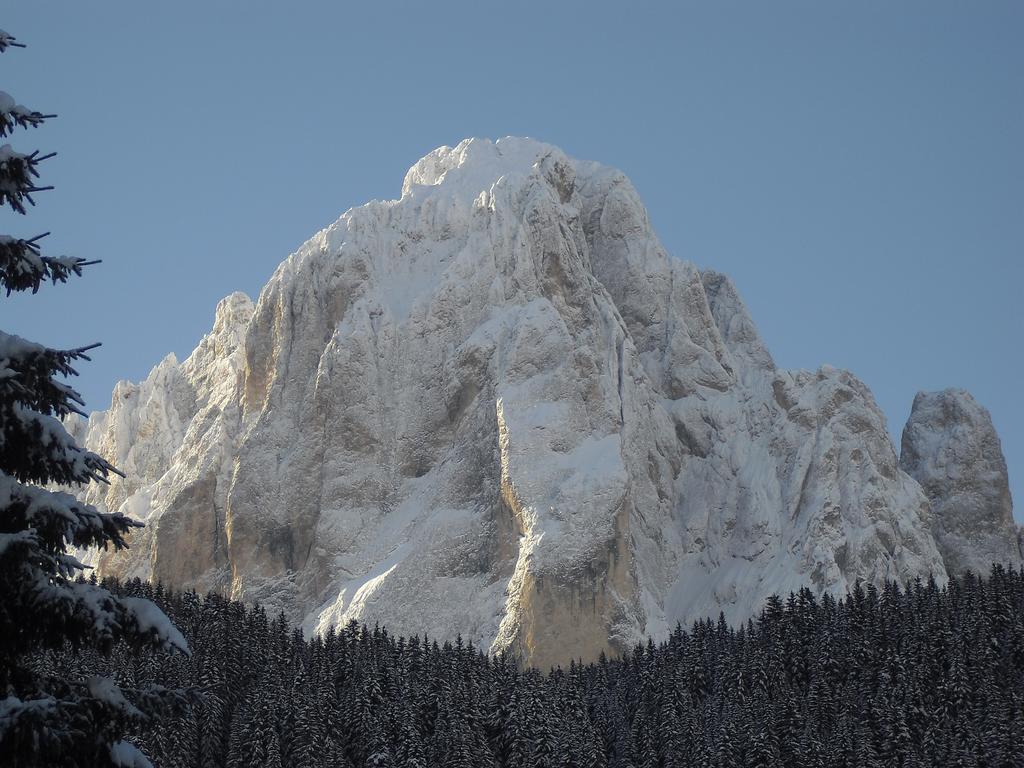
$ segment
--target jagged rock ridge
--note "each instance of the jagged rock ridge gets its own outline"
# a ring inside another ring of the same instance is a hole
[[[128,470],[129,479],[89,493],[94,502],[128,509],[149,522],[128,556],[103,562],[105,571],[159,577],[172,584],[221,589],[284,609],[312,631],[355,618],[439,638],[461,635],[484,649],[512,651],[539,667],[620,650],[648,635],[661,636],[676,622],[711,614],[744,621],[768,595],[810,585],[838,593],[857,580],[947,576],[931,504],[919,484],[902,470],[869,389],[849,373],[825,367],[816,372],[778,370],[729,278],[669,256],[658,242],[634,188],[620,171],[570,159],[556,148],[533,140],[508,138],[495,142],[471,140],[433,151],[409,169],[399,199],[353,208],[281,264],[254,305],[238,293],[221,303],[213,331],[184,364],[167,358],[142,385],[118,385],[110,410],[74,427],[88,444]]]

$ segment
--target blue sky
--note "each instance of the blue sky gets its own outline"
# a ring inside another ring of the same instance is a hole
[[[1024,499],[1024,428],[1021,289],[1024,273],[1024,4],[1018,2],[930,2],[473,3],[63,2],[8,0],[0,24],[31,47],[0,55],[0,87],[28,106],[61,115],[50,126],[14,138],[15,148],[57,150],[44,179],[56,186],[26,218],[3,212],[0,231],[23,236],[51,229],[49,251],[105,259],[83,281],[0,302],[0,327],[59,347],[103,341],[78,383],[91,408],[105,407],[117,378],[140,379],[169,350],[183,359],[210,325],[216,300],[236,289],[255,296],[280,259],[353,204],[398,195],[405,169],[432,148],[471,136],[531,135],[561,146],[570,155],[619,166],[635,183],[669,252],[733,276],[779,365],[799,369],[827,363],[852,370],[872,388],[897,437],[917,390],[965,386],[990,410],[1002,438],[1016,499]]]

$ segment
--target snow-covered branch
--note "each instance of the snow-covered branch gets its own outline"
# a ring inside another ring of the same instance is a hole
[[[13,47],[22,48],[26,47],[25,44],[18,42],[14,36],[0,29],[0,52],[4,52],[9,47]]]
[[[0,138],[10,135],[16,127],[27,128],[40,126],[45,120],[57,116],[53,114],[44,114],[27,108],[15,102],[14,98],[4,91],[0,91]]]
[[[37,242],[50,233],[44,233],[29,239],[20,239],[5,235],[0,235],[0,287],[5,288],[8,296],[11,292],[29,290],[35,294],[43,282],[50,281],[54,284],[67,281],[71,275],[81,276],[83,267],[99,263],[101,260],[90,260],[74,257],[62,257],[42,256]]]
[[[54,483],[61,485],[84,484],[93,481],[106,483],[111,473],[123,476],[121,472],[99,455],[81,448],[58,419],[29,409],[16,402],[9,404],[0,402],[0,424],[4,428],[0,438],[0,469],[23,482]]]
[[[6,204],[19,213],[26,213],[25,203],[35,205],[32,193],[52,189],[52,186],[36,186],[33,180],[39,177],[38,166],[42,161],[54,157],[56,153],[40,155],[38,150],[28,154],[17,152],[8,144],[0,146],[0,205]]]

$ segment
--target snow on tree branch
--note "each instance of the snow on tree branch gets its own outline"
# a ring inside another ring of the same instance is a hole
[[[99,455],[80,448],[61,422],[56,418],[33,411],[16,402],[12,404],[0,403],[0,417],[4,432],[0,440],[0,469],[24,482],[46,483],[53,482],[62,485],[84,484],[93,481],[106,483],[109,474],[124,475]]]
[[[70,545],[81,548],[114,546],[115,550],[127,547],[124,537],[131,529],[143,527],[141,523],[120,513],[101,513],[93,506],[80,501],[70,494],[20,483],[0,471],[0,509],[4,510],[0,525],[5,529],[29,529],[42,535],[45,540],[56,542],[62,540]]]
[[[50,233],[44,233],[29,239],[19,239],[6,235],[0,235],[0,287],[5,288],[8,296],[15,291],[31,290],[35,294],[42,283],[48,280],[54,284],[67,281],[71,275],[81,276],[83,267],[99,263],[101,260],[87,260],[75,257],[54,257],[42,255],[37,242]]]
[[[6,204],[19,213],[26,214],[25,201],[30,205],[36,205],[31,193],[52,189],[52,186],[36,186],[33,180],[39,177],[38,166],[42,161],[55,157],[56,153],[40,155],[38,150],[28,154],[17,152],[8,144],[0,146],[0,205]]]
[[[0,29],[0,52],[4,52],[9,47],[15,47],[22,48],[26,47],[23,43],[17,42],[15,37]]]
[[[26,128],[39,126],[46,120],[57,116],[52,114],[44,114],[27,108],[22,105],[16,103],[13,97],[4,91],[0,91],[0,138],[10,135],[16,127]]]

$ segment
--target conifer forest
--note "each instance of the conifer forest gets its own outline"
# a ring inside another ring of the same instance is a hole
[[[675,629],[665,642],[640,645],[622,657],[546,671],[520,669],[509,656],[490,657],[462,639],[441,645],[429,638],[403,637],[355,623],[309,639],[284,619],[214,594],[174,593],[138,581],[104,584],[116,594],[153,599],[185,634],[192,656],[152,649],[139,655],[123,643],[107,655],[91,649],[40,652],[32,659],[38,673],[71,678],[110,674],[125,691],[154,684],[184,688],[196,703],[176,716],[143,720],[133,739],[157,765],[169,768],[351,766],[433,767],[700,768],[944,766],[1024,766],[1024,573],[995,566],[987,579],[968,574],[942,587],[918,581],[903,591],[894,582],[881,589],[858,586],[841,600],[807,591],[770,600],[758,618],[738,628],[714,619]]]

